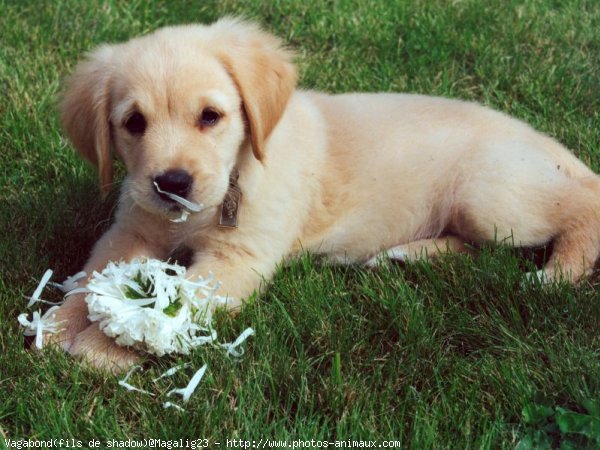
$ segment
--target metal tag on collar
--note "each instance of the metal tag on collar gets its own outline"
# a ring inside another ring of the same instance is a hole
[[[227,193],[221,206],[221,211],[219,223],[219,226],[230,228],[237,228],[238,224],[238,214],[242,196],[241,191],[237,183],[239,176],[239,170],[234,170],[231,174],[229,180],[229,188]]]

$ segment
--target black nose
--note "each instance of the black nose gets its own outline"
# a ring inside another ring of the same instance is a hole
[[[171,169],[154,178],[155,188],[163,200],[172,201],[169,197],[159,192],[158,189],[184,198],[189,194],[193,180],[192,176],[187,171],[180,169]]]

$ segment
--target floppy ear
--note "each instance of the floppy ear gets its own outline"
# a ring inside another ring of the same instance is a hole
[[[258,160],[263,161],[265,142],[281,117],[295,87],[297,78],[291,52],[285,50],[278,39],[253,25],[229,19],[219,21],[216,25],[228,30],[222,33],[227,34],[219,44],[224,44],[219,53],[219,57],[237,85],[241,95],[248,122],[253,153]]]
[[[64,131],[80,154],[98,169],[100,186],[103,196],[107,193],[112,181],[112,164],[110,142],[109,109],[110,57],[112,53],[112,48],[108,46],[103,46],[88,55],[87,59],[79,64],[67,83],[60,105],[61,120]]]

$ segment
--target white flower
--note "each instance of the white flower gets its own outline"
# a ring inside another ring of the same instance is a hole
[[[160,356],[172,353],[188,353],[194,347],[215,341],[217,336],[211,325],[214,307],[227,303],[225,299],[214,294],[219,285],[211,283],[213,278],[193,280],[185,279],[185,267],[153,259],[145,259],[118,263],[110,262],[101,273],[95,271],[87,286],[88,294],[86,298],[89,311],[89,320],[98,322],[101,330],[120,345],[134,347]]]

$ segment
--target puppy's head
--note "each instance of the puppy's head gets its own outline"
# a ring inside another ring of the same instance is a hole
[[[128,171],[126,192],[141,208],[158,213],[166,213],[175,207],[156,187],[209,207],[219,205],[227,192],[229,176],[235,167],[239,152],[250,146],[255,157],[261,161],[265,156],[265,143],[281,116],[295,86],[296,76],[289,52],[283,50],[279,41],[253,25],[232,19],[224,19],[210,26],[199,25],[163,28],[152,34],[121,44],[103,46],[90,53],[85,61],[79,64],[69,82],[61,103],[61,117],[64,130],[78,151],[98,168],[102,190],[106,192],[112,180],[111,147],[122,158]]]

